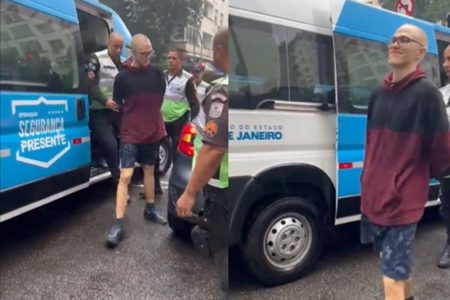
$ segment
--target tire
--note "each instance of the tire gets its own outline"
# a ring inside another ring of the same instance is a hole
[[[176,236],[186,240],[190,239],[190,237],[191,231],[194,225],[173,215],[169,213],[168,216],[168,223],[173,232]]]
[[[158,155],[159,161],[159,165],[158,172],[159,176],[163,176],[167,173],[171,166],[172,162],[173,154],[171,153],[172,151],[170,138],[165,137],[160,143],[159,151]]]
[[[317,212],[306,199],[298,197],[288,197],[280,199],[263,209],[255,218],[249,229],[247,239],[242,248],[244,258],[251,272],[262,282],[267,285],[277,285],[295,280],[309,273],[319,259],[323,244],[323,227]]]

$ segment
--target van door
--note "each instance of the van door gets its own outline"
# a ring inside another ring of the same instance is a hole
[[[84,184],[89,181],[90,151],[88,121],[88,102],[83,90],[82,77],[84,73],[82,69],[81,43],[79,37],[78,21],[73,0],[62,0],[49,4],[47,0],[37,1],[1,1],[0,18],[2,37],[0,52],[1,63],[0,82],[0,114],[1,118],[0,181],[1,198],[0,215],[67,189]]]
[[[368,103],[371,92],[382,82],[384,75],[390,71],[390,67],[387,62],[387,42],[399,26],[406,23],[411,23],[417,25],[425,31],[430,42],[428,51],[430,55],[423,61],[423,66],[427,73],[427,78],[434,81],[438,80],[436,48],[433,25],[385,10],[366,5],[355,1],[331,1],[331,8],[333,28],[333,36],[336,66],[337,113],[336,174],[338,185],[336,192],[336,224],[359,220],[360,215],[360,178],[363,166],[363,162]]]

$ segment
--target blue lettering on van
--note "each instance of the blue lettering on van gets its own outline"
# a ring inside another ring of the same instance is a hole
[[[237,131],[235,137],[232,131],[229,134],[229,140],[236,140],[240,141],[249,140],[265,140],[263,141],[272,140],[280,140],[284,137],[283,136],[282,132],[278,131]]]
[[[12,115],[17,116],[18,126],[18,140],[19,144],[15,157],[17,161],[27,164],[43,168],[48,168],[63,156],[70,150],[70,143],[66,137],[64,123],[64,116],[68,111],[68,107],[67,100],[48,100],[42,97],[36,100],[12,100]]]

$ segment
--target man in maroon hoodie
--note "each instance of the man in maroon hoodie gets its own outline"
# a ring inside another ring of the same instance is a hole
[[[160,111],[165,91],[165,81],[163,73],[150,65],[150,57],[153,51],[150,40],[144,35],[138,34],[133,37],[131,44],[133,57],[130,63],[125,64],[123,70],[118,73],[115,79],[113,98],[121,107],[121,120],[120,133],[121,137],[120,160],[121,171],[117,190],[116,207],[116,221],[109,233],[107,239],[108,246],[115,248],[123,237],[123,223],[128,196],[128,187],[133,173],[135,161],[141,164],[144,174],[144,193],[146,201],[146,207],[144,211],[144,217],[149,220],[163,225],[168,222],[158,213],[154,205],[154,186],[153,169],[157,153],[158,143],[165,135],[164,125]]]
[[[397,29],[389,44],[388,62],[394,71],[384,79],[384,83],[373,92],[369,102],[364,164],[363,173],[361,177],[361,243],[374,243],[376,251],[380,252],[385,298],[398,300],[413,299],[411,292],[411,252],[417,224],[423,214],[428,195],[428,185],[430,177],[439,178],[450,166],[450,146],[449,125],[442,96],[437,88],[425,79],[425,72],[418,66],[426,54],[427,41],[425,33],[414,25],[404,25]]]

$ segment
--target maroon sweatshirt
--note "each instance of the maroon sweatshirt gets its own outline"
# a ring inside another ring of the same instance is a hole
[[[113,98],[121,107],[121,116],[120,135],[121,143],[126,144],[149,144],[157,142],[165,136],[165,130],[164,125],[160,111],[166,87],[163,73],[159,70],[151,66],[140,68],[133,67],[130,63],[126,63],[123,70],[120,71],[115,78]]]
[[[398,83],[392,83],[392,74],[385,77],[384,84],[372,93],[369,104],[363,174],[361,178],[361,212],[373,224],[384,226],[406,225],[418,222],[423,214],[425,204],[428,198],[429,182],[430,177],[439,178],[450,166],[450,138],[449,125],[442,96],[438,89],[425,79],[425,74],[422,69],[417,69]]]

